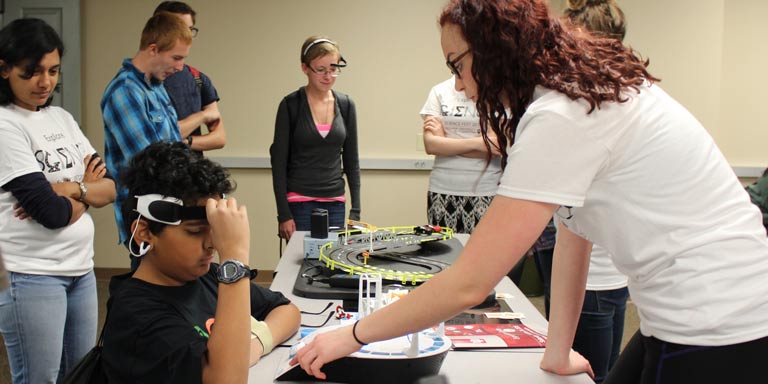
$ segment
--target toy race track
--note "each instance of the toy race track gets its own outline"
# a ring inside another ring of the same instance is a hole
[[[455,260],[455,256],[448,259],[439,256],[439,252],[433,251],[441,246],[430,247],[431,243],[453,239],[453,231],[448,228],[427,225],[417,226],[374,228],[358,234],[340,235],[338,241],[328,243],[321,247],[319,259],[329,270],[358,275],[365,273],[371,274],[380,273],[383,280],[405,284],[417,284],[425,281],[448,267]]]

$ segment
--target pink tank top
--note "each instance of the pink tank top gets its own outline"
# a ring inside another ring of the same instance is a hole
[[[331,124],[317,124],[316,127],[318,131],[323,138],[327,137],[328,134],[331,128]]]

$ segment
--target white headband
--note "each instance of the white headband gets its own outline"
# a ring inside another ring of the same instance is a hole
[[[322,43],[329,43],[335,46],[337,45],[332,41],[328,39],[322,38],[323,39],[318,39],[313,41],[309,44],[307,46],[304,50],[302,56],[302,58],[306,56],[309,50],[315,45]]]

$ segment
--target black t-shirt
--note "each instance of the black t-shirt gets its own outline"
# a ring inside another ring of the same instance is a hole
[[[202,383],[202,361],[210,332],[210,322],[214,319],[217,305],[218,283],[216,276],[218,264],[212,264],[208,273],[200,278],[183,286],[175,287],[154,285],[141,280],[130,278],[121,283],[113,299],[104,334],[103,364],[110,383]],[[273,308],[290,303],[282,294],[251,284],[251,315],[262,321]]]

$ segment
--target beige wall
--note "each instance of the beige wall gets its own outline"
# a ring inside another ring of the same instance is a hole
[[[371,159],[426,158],[419,144],[420,120],[417,114],[431,86],[449,76],[441,53],[436,19],[444,0],[331,0],[320,2],[304,0],[220,0],[216,1],[188,0],[198,12],[199,37],[195,39],[189,62],[211,76],[222,98],[220,105],[229,137],[227,147],[210,155],[267,158],[272,136],[275,110],[282,97],[307,82],[299,68],[299,46],[310,34],[326,34],[339,41],[349,65],[337,82],[336,89],[350,94],[358,105],[361,157]],[[768,140],[767,119],[761,113],[765,80],[760,71],[768,60],[767,48],[758,40],[768,32],[768,26],[759,18],[768,13],[768,3],[760,0],[620,0],[630,22],[626,42],[651,60],[650,72],[662,78],[661,86],[691,110],[713,135],[733,166],[762,166],[768,163],[768,154],[760,146]],[[117,71],[122,58],[132,56],[137,49],[140,31],[158,1],[82,0],[83,65],[83,128],[95,147],[103,151],[103,134],[99,103],[104,88]],[[381,171],[363,170],[363,219],[377,225],[405,225],[425,222],[427,171]],[[239,169],[232,172],[239,186],[236,196],[249,207],[252,233],[252,265],[262,269],[275,269],[279,247],[269,169]],[[97,224],[96,262],[99,267],[127,267],[126,252],[117,245],[112,209],[92,210]],[[565,0],[552,0],[557,9],[562,9]]]

